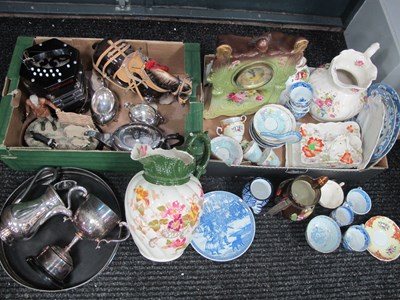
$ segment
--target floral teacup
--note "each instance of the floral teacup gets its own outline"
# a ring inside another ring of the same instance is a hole
[[[224,135],[233,138],[239,142],[239,144],[242,140],[244,135],[245,127],[244,122],[246,121],[247,117],[243,115],[244,116],[238,117],[233,117],[225,119],[221,121],[221,126],[217,127],[216,131],[217,135]]]

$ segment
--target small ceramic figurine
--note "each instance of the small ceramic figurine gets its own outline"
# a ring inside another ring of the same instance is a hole
[[[26,101],[25,107],[26,111],[26,116],[31,114],[40,120],[41,126],[41,130],[44,131],[45,129],[46,122],[50,122],[52,126],[53,130],[57,130],[56,122],[54,118],[52,117],[51,113],[50,108],[57,112],[62,111],[51,102],[47,99],[43,97],[39,97],[36,95],[31,95]]]
[[[212,84],[211,98],[205,107],[204,116],[207,120],[221,115],[232,116],[255,113],[259,107],[269,103],[277,103],[280,95],[284,88],[288,77],[296,73],[296,66],[302,61],[303,53],[309,43],[305,38],[289,35],[279,32],[267,32],[255,38],[232,35],[226,35],[220,36],[214,60],[207,81]]]

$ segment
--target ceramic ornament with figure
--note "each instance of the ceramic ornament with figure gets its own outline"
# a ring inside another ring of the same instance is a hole
[[[70,113],[63,112],[49,100],[43,97],[39,97],[36,95],[31,95],[25,102],[25,108],[26,112],[23,118],[24,126],[22,141],[24,145],[32,147],[49,147],[53,149],[76,150],[95,150],[99,144],[97,140],[87,136],[83,133],[89,129],[98,131],[91,120],[90,116],[68,112]]]

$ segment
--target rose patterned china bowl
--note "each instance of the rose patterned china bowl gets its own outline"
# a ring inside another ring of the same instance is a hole
[[[368,252],[373,256],[378,259],[384,261],[392,261],[396,259],[400,256],[400,229],[398,225],[388,217],[380,216],[374,216],[367,221],[364,226],[370,237],[370,243],[368,248]]]
[[[292,113],[288,109],[281,105],[273,104],[267,104],[261,108],[256,112],[252,121],[253,128],[255,133],[264,141],[268,143],[281,143],[280,136],[290,132],[294,131],[296,125],[296,121]],[[269,137],[268,134],[272,134]]]
[[[327,216],[321,215],[315,217],[308,223],[306,231],[306,239],[309,245],[314,249],[319,252],[324,253],[329,253],[335,251],[340,245],[342,237],[340,229],[338,224],[331,218]]]
[[[214,157],[222,161],[229,166],[234,165],[240,165],[243,159],[243,151],[241,146],[239,142],[231,137],[223,136],[219,136],[211,139],[211,152]]]

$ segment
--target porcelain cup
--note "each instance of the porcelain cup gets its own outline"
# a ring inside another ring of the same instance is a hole
[[[242,196],[243,200],[247,203],[252,210],[253,210],[254,214],[259,214],[262,208],[266,205],[273,194],[273,186],[271,182],[263,177],[258,177],[253,180],[245,185],[242,191]]]
[[[243,156],[243,158],[249,161],[256,163],[261,159],[262,155],[262,151],[261,149],[255,141],[250,141],[246,146],[244,149]]]
[[[247,118],[247,117],[243,115],[244,116],[238,117],[233,117],[225,119],[221,121],[221,126],[217,127],[216,131],[217,135],[223,135],[231,137],[238,141],[240,143],[242,140],[244,135],[245,129],[244,121],[245,122]]]
[[[354,214],[352,210],[345,206],[341,206],[331,212],[330,217],[335,220],[340,227],[346,226],[351,224],[353,222],[354,218]]]
[[[342,187],[345,184],[343,183],[344,182],[338,183],[332,180],[328,180],[326,184],[321,188],[321,197],[319,203],[322,206],[329,209],[334,209],[338,207],[343,204],[344,198],[344,193]]]
[[[372,203],[370,196],[361,188],[356,188],[351,190],[350,190],[346,196],[345,201],[343,205],[347,207],[354,212],[354,214],[360,215],[364,215],[368,213],[371,209]]]
[[[360,225],[354,225],[349,227],[346,231],[343,236],[342,243],[344,248],[351,251],[362,252],[368,249],[370,242],[370,237],[368,233],[364,227]]]
[[[260,158],[257,162],[257,165],[263,166],[267,166],[276,167],[280,166],[281,162],[279,158],[276,154],[272,148],[265,148],[262,153],[261,157]]]
[[[310,83],[300,81],[295,83],[290,86],[289,93],[290,100],[291,102],[299,105],[301,104],[305,104],[308,106],[311,102],[312,101],[314,92],[312,87]]]

